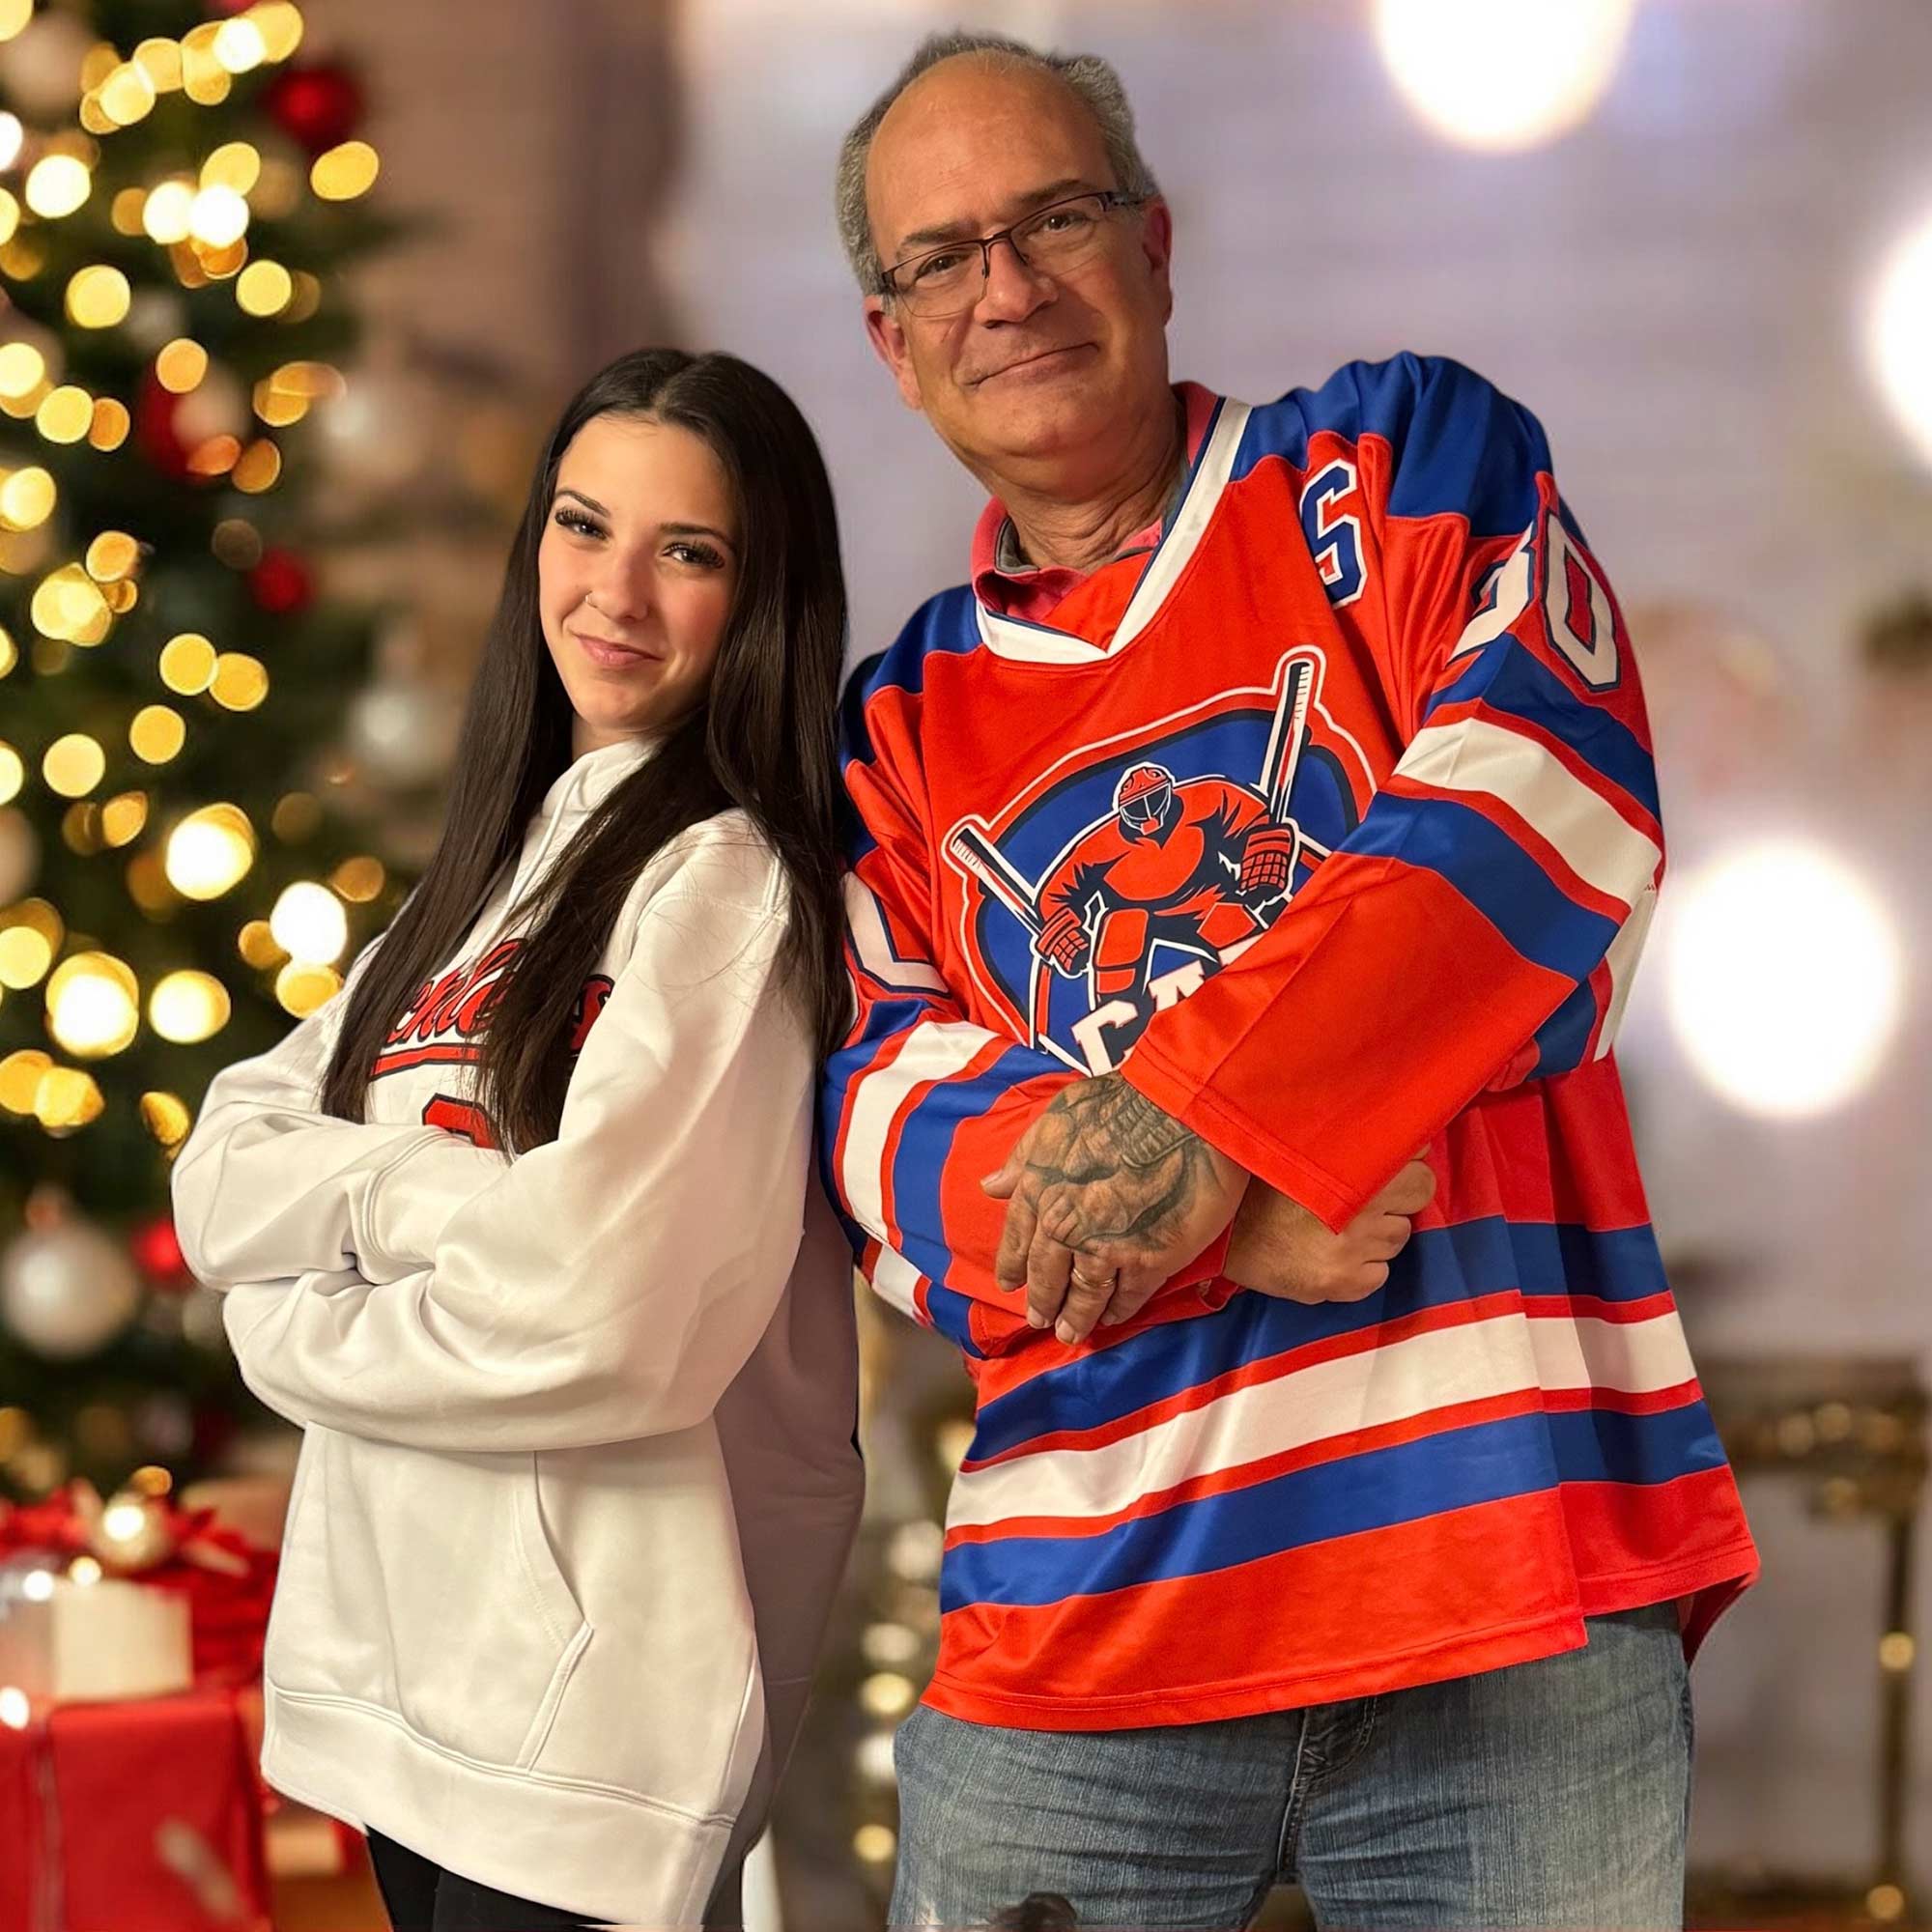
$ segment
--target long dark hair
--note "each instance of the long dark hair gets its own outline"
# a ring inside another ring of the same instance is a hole
[[[807,421],[777,383],[734,355],[658,349],[630,353],[595,375],[562,411],[534,476],[465,714],[444,827],[427,870],[351,993],[321,1097],[327,1113],[360,1121],[371,1068],[394,1025],[465,940],[548,788],[571,762],[574,711],[540,631],[537,559],[562,455],[582,425],[603,414],[648,418],[699,435],[718,458],[735,494],[742,536],[740,576],[705,700],[600,803],[565,855],[523,904],[528,927],[492,1007],[480,1052],[478,1097],[498,1144],[515,1152],[555,1138],[571,1068],[568,1046],[577,1005],[643,865],[673,836],[731,807],[744,809],[787,873],[791,912],[781,970],[822,1051],[832,1051],[847,1021],[837,838],[835,717],[847,614],[835,509],[822,457]]]

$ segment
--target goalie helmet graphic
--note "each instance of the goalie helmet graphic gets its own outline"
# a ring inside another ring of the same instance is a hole
[[[1175,824],[1175,780],[1173,774],[1155,763],[1137,764],[1123,775],[1115,792],[1115,805],[1121,829],[1131,838],[1159,838]]]

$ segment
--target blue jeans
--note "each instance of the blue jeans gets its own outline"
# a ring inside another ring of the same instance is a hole
[[[1365,1699],[1213,1723],[1098,1732],[1046,1732],[970,1724],[921,1706],[900,1729],[896,1748],[901,1812],[899,1862],[892,1927],[979,1927],[1033,1891],[1061,1893],[1073,1904],[1081,1929],[1246,1927],[1276,1882],[1299,1884],[1321,1928],[1498,1932],[1498,1928],[1675,1928],[1681,1925],[1691,1748],[1689,1675],[1671,1605],[1588,1620],[1588,1647],[1521,1665]]]

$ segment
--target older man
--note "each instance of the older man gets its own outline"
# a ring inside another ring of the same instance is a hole
[[[895,1924],[967,1925],[1031,1890],[1063,1892],[1090,1924],[1239,1926],[1277,1879],[1297,1878],[1324,1924],[1451,1927],[1677,1924],[1690,1759],[1687,1654],[1756,1560],[1658,1264],[1609,1043],[1663,863],[1646,725],[1627,637],[1528,414],[1457,364],[1399,356],[1254,408],[1168,377],[1171,223],[1108,66],[957,34],[928,41],[844,144],[838,209],[872,343],[902,394],[992,496],[973,541],[970,584],[935,597],[855,679],[846,705],[856,1032],[829,1070],[827,1158],[874,1288],[960,1345],[978,1388],[978,1431],[950,1507],[939,1665],[898,1746],[903,1822]]]

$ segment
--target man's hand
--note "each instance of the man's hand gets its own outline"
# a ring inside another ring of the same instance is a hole
[[[982,1183],[989,1195],[1009,1202],[994,1271],[1002,1288],[1028,1291],[1028,1320],[1070,1344],[1084,1338],[1100,1320],[1122,1322],[1137,1312],[1177,1270],[1197,1256],[1232,1220],[1249,1178],[1241,1169],[1124,1082],[1117,1073],[1076,1083],[1065,1090],[1020,1138],[1002,1169]]]
[[[1225,1265],[1226,1276],[1252,1291],[1304,1303],[1360,1300],[1379,1291],[1388,1280],[1390,1263],[1410,1238],[1412,1218],[1435,1197],[1435,1176],[1424,1160],[1425,1147],[1338,1236],[1309,1210],[1257,1179],[1251,1182],[1236,1218]]]

